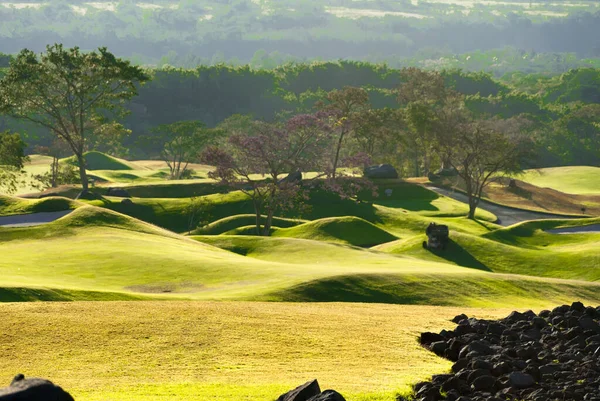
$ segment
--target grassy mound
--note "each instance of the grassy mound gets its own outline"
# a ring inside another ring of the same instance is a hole
[[[491,275],[437,275],[415,274],[411,275],[347,275],[320,279],[302,284],[258,298],[260,300],[293,302],[349,302],[407,304],[420,304],[424,302],[431,305],[454,306],[468,305],[476,307],[500,307],[522,303],[531,307],[544,307],[550,298],[559,304],[571,302],[577,298],[593,303],[599,298],[600,284],[549,280],[529,279],[517,276]]]
[[[533,170],[528,170],[524,175],[519,177],[521,179],[539,187],[548,187],[565,193],[576,194],[600,194],[600,167],[580,166],[569,166],[565,167],[558,167]]]
[[[308,239],[324,241],[337,242],[364,247],[368,247],[396,240],[398,238],[367,221],[357,217],[349,216],[344,217],[335,217],[316,220],[293,227],[276,230],[272,235],[278,237],[286,237]]]
[[[35,213],[46,212],[53,212],[75,209],[85,204],[62,197],[50,197],[32,200],[9,196],[0,195],[0,216]]]
[[[94,291],[84,291],[60,289],[34,288],[14,287],[0,288],[0,303],[9,302],[32,302],[36,301],[53,302],[84,301],[122,301],[143,300],[152,299],[148,297],[123,293]]]
[[[89,170],[133,170],[137,168],[133,163],[96,151],[85,152],[84,156],[86,161],[86,168]],[[61,160],[59,162],[71,164],[78,167],[78,162],[76,156],[72,156]]]
[[[566,225],[561,221],[534,221],[520,224],[488,233],[481,236],[458,232],[451,232],[451,242],[445,251],[435,252],[423,249],[422,242],[426,239],[424,235],[384,244],[374,249],[399,255],[410,256],[425,260],[437,261],[489,271],[532,276],[595,281],[600,281],[600,271],[596,268],[600,259],[600,249],[597,245],[600,240],[600,234],[583,234],[559,235],[547,233],[541,230]],[[577,224],[571,220],[570,225]]]
[[[252,214],[241,214],[227,217],[213,222],[203,227],[196,229],[191,233],[195,235],[218,235],[238,228],[255,224],[256,217]],[[273,217],[273,225],[275,226],[284,228],[296,226],[306,222],[306,220],[293,219],[277,217]],[[265,224],[266,218],[263,216],[261,220],[261,224]]]

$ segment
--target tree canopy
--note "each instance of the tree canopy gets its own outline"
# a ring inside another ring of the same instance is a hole
[[[138,67],[133,66],[128,62],[117,58],[105,48],[100,48],[96,51],[84,53],[77,47],[66,49],[59,44],[47,47],[46,52],[39,55],[27,49],[22,50],[11,63],[6,75],[0,80],[0,112],[15,118],[29,121],[45,127],[54,135],[61,138],[67,142],[78,159],[81,182],[85,192],[88,186],[83,155],[89,140],[110,122],[109,118],[123,115],[125,102],[137,94],[136,83],[148,81],[148,76]]]

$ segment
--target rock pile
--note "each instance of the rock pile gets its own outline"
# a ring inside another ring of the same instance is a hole
[[[501,401],[505,400],[534,401],[600,401],[600,307],[585,307],[580,301],[569,305],[564,305],[551,310],[545,310],[536,315],[532,310],[523,313],[513,312],[507,317],[496,321],[480,320],[461,315],[454,317],[453,322],[458,324],[455,330],[436,333],[421,333],[420,343],[436,354],[454,362],[452,373],[433,376],[431,381],[418,383],[414,388],[416,401]]]

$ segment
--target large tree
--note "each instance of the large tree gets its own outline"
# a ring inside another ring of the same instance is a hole
[[[256,231],[258,235],[269,235],[275,212],[296,208],[305,196],[297,179],[283,179],[283,175],[298,171],[323,171],[324,165],[327,161],[326,152],[331,139],[328,125],[317,116],[305,114],[292,117],[283,124],[272,124],[256,121],[243,132],[234,132],[228,137],[227,146],[208,148],[203,155],[203,162],[216,167],[210,176],[229,186],[240,189],[252,200],[256,216]],[[265,224],[261,225],[264,217]]]
[[[17,133],[4,132],[0,132],[0,190],[10,193],[15,192],[22,176],[22,171],[24,164],[27,159],[25,155],[25,144]]]
[[[449,162],[457,171],[464,183],[469,205],[468,219],[474,219],[476,210],[480,202],[484,189],[496,178],[515,174],[522,171],[523,166],[531,159],[534,147],[531,138],[524,133],[528,121],[520,116],[504,120],[496,118],[473,120],[461,125],[461,129],[455,131],[447,137],[446,141],[438,142],[439,150],[447,157]]]
[[[411,151],[414,163],[414,175],[418,176],[429,173],[432,162],[431,158],[435,152],[434,148],[437,143],[453,136],[454,132],[458,129],[463,121],[464,111],[464,97],[446,85],[444,77],[438,72],[421,70],[417,68],[406,68],[401,71],[402,82],[397,93],[405,123],[408,129],[405,136],[405,142]],[[440,155],[442,167],[449,167],[448,155]],[[421,171],[422,164],[425,171]]]
[[[333,152],[330,170],[331,177],[335,180],[337,173],[337,169],[341,159],[343,147],[348,136],[352,134],[356,129],[358,125],[357,121],[360,117],[362,113],[370,109],[368,92],[363,88],[347,86],[340,90],[333,90],[327,93],[322,100],[317,103],[316,107],[322,111],[328,113],[334,122],[335,131],[337,138],[333,143]]]
[[[105,48],[100,48],[96,51],[84,53],[77,48],[65,49],[59,44],[47,47],[46,52],[38,55],[27,49],[22,50],[11,63],[8,71],[0,82],[0,112],[16,118],[32,121],[49,129],[53,134],[67,142],[78,161],[82,187],[85,192],[88,188],[88,184],[84,154],[89,137],[102,130],[103,126],[110,123],[108,117],[121,116],[125,113],[124,103],[137,94],[136,84],[144,82],[149,79],[144,71],[128,62],[117,58]]]

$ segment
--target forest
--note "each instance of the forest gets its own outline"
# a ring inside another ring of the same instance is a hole
[[[312,113],[331,91],[352,87],[363,88],[368,94],[368,108],[383,115],[387,112],[392,113],[405,107],[398,101],[397,89],[402,83],[402,70],[369,63],[342,61],[291,65],[265,70],[253,69],[249,66],[201,66],[194,69],[163,68],[146,70],[150,80],[139,88],[138,94],[127,106],[129,113],[122,121],[127,133],[119,143],[108,141],[88,144],[89,149],[96,149],[127,158],[158,158],[159,149],[141,140],[161,126],[182,121],[197,121],[208,127],[228,127],[252,119],[267,121],[277,121],[297,113]],[[446,85],[465,96],[465,104],[475,114],[481,116],[494,116],[505,119],[523,116],[533,123],[528,129],[538,148],[538,157],[530,162],[530,167],[545,167],[561,165],[598,165],[600,160],[600,69],[576,69],[557,76],[516,73],[509,80],[499,80],[488,74],[449,70],[442,71]],[[411,147],[405,136],[396,136],[395,146],[390,146],[392,139],[386,138],[373,155],[376,161],[387,161],[406,166],[405,174],[411,174]],[[39,145],[50,146],[52,136],[48,131],[35,125],[3,117],[0,121],[0,132],[7,129],[23,134],[30,153]],[[401,124],[388,125],[390,131],[407,131]],[[364,135],[377,137],[375,130]]]

